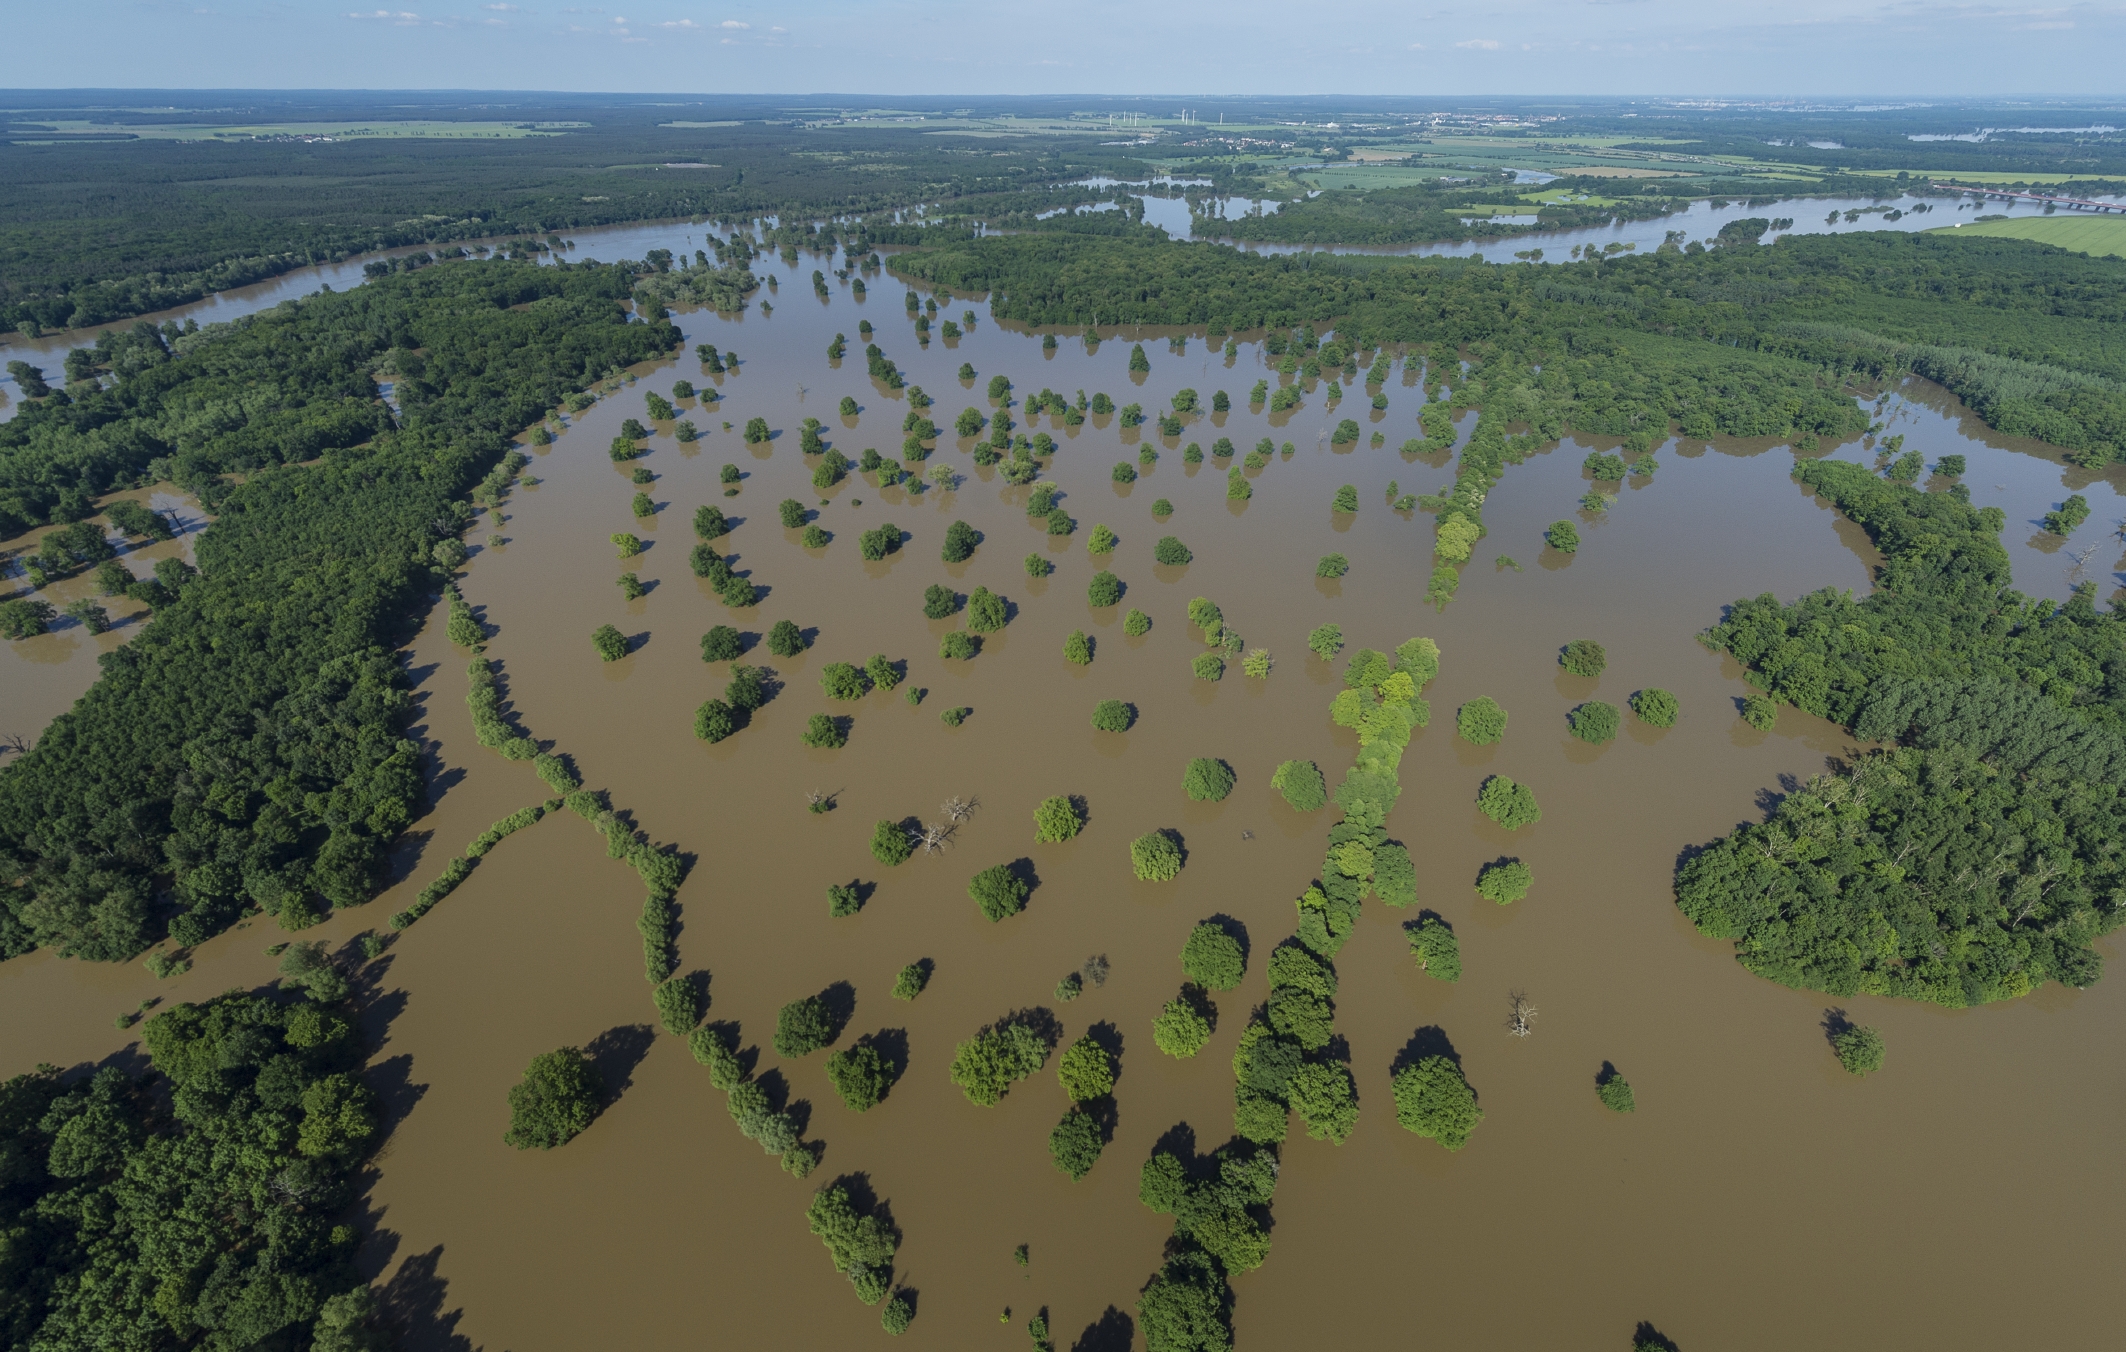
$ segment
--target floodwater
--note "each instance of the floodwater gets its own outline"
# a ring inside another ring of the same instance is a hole
[[[112,626],[101,635],[90,634],[80,622],[63,614],[51,622],[48,633],[34,638],[0,643],[0,689],[6,693],[0,709],[0,737],[33,743],[50,720],[68,709],[93,683],[99,673],[97,658],[131,640],[143,630],[149,615],[146,605],[122,596],[102,597],[91,568],[49,584],[39,595],[57,610],[86,597],[105,607]],[[174,513],[178,528],[173,540],[127,542],[110,527],[105,533],[135,577],[148,577],[159,559],[176,556],[191,564],[196,538],[208,523],[196,499],[165,486],[114,493],[101,501],[106,506],[121,499],[142,502],[158,512]],[[57,528],[42,528],[0,545],[0,601],[33,594],[17,561],[34,556],[44,535]]]
[[[786,270],[773,315],[679,314],[689,349],[583,414],[475,532],[463,590],[486,617],[517,715],[650,833],[695,858],[681,895],[680,969],[710,973],[711,1018],[735,1021],[810,1110],[806,1136],[826,1143],[820,1172],[800,1183],[741,1138],[679,1039],[649,1034],[632,875],[570,814],[513,836],[371,968],[372,1078],[398,1115],[366,1202],[375,1234],[364,1253],[413,1349],[863,1345],[882,1336],[803,1223],[814,1185],[861,1173],[904,1231],[898,1275],[918,1293],[911,1347],[1018,1346],[1024,1319],[1045,1305],[1060,1346],[1109,1350],[1170,1228],[1135,1200],[1137,1165],[1180,1124],[1207,1150],[1229,1133],[1232,1049],[1321,854],[1332,813],[1294,814],[1267,784],[1281,759],[1314,758],[1334,780],[1356,747],[1325,715],[1338,675],[1305,652],[1307,630],[1334,620],[1354,648],[1431,635],[1444,656],[1388,828],[1416,857],[1421,900],[1459,933],[1466,975],[1448,986],[1414,970],[1395,915],[1372,902],[1340,959],[1339,1015],[1363,1109],[1347,1144],[1288,1143],[1268,1264],[1234,1282],[1242,1347],[1402,1345],[1413,1317],[1444,1347],[1618,1347],[1642,1319],[1689,1349],[2091,1342],[2114,1324],[2107,1224],[2126,1200],[2126,1165],[2111,1146],[2125,1101],[2126,980],[1960,1012],[1863,997],[1843,1006],[1887,1037],[1888,1067],[1864,1081],[1840,1071],[1819,1028],[1831,1000],[1752,978],[1675,911],[1669,882],[1677,853],[1757,816],[1770,796],[1853,748],[1841,730],[1789,710],[1769,735],[1739,722],[1739,670],[1692,640],[1735,597],[1869,583],[1866,537],[1791,481],[1792,453],[1775,443],[1671,443],[1567,558],[1539,538],[1586,490],[1579,439],[1510,469],[1486,505],[1490,533],[1443,615],[1424,605],[1431,523],[1384,500],[1449,482],[1452,457],[1403,458],[1423,394],[1396,377],[1377,423],[1363,404],[1198,420],[1171,442],[1093,420],[1060,442],[1052,470],[1078,533],[1054,540],[949,436],[934,456],[963,482],[913,498],[854,476],[819,498],[796,442],[807,413],[842,451],[897,455],[906,403],[865,378],[856,323],[864,316],[944,427],[993,376],[1159,408],[1181,386],[1244,398],[1261,365],[1149,340],[1150,376],[1132,381],[1127,339],[1055,351],[983,318],[965,339],[918,348],[899,305],[809,294],[809,258]],[[150,995],[192,1000],[270,977],[269,924],[205,944],[179,979],[34,955],[0,967],[0,1072],[104,1059],[135,1039],[110,1021]],[[529,770],[476,747],[440,610],[408,652],[439,796],[407,840],[395,889],[313,932],[340,943],[383,922],[487,824],[546,794]],[[1116,1139],[1081,1183],[1053,1170],[1044,1143],[1066,1104],[1050,1066],[993,1108],[972,1107],[945,1078],[953,1042],[1022,1006],[1054,1008],[1071,1036],[1110,1022],[1123,1040]],[[856,991],[848,1032],[905,1031],[910,1064],[886,1103],[859,1117],[840,1105],[817,1055],[786,1063],[766,1048],[779,1005],[844,980]],[[1975,496],[2023,522],[2054,505],[2072,469],[1969,427],[1952,404],[1911,386],[1885,404],[1915,447],[1966,452]],[[592,1044],[621,1093],[589,1132],[558,1152],[519,1154],[502,1144],[505,1092],[532,1054]],[[1150,1044],[1189,928],[1215,914],[1245,925],[1253,956],[1203,1055],[1176,1063]],[[699,661],[700,634],[728,622],[758,639],[779,618],[804,627],[814,646],[772,666],[782,690],[737,736],[711,747],[691,737],[691,713],[728,675]],[[1421,1029],[1451,1041],[1488,1116],[1456,1155],[1395,1125],[1388,1067]],[[604,454],[621,421],[682,376],[724,394],[700,444],[653,441],[653,523],[631,518],[629,473]],[[942,662],[921,595],[929,583],[1000,591],[1016,614],[971,662]],[[1186,602],[1202,594],[1277,662],[1268,680],[1193,681]],[[1678,693],[1682,721],[1592,749],[1566,736],[1566,710],[1648,685]],[[735,618],[687,569],[693,508],[711,502],[740,523],[722,545],[766,595]],[[875,820],[936,814],[948,795],[981,802],[951,847],[883,870],[865,848]],[[877,653],[905,661],[920,707],[893,693],[830,705],[819,669]],[[991,925],[964,893],[975,871],[1019,859],[1040,879],[1024,914]],[[1221,436],[1293,442],[1229,505],[1222,467],[1180,453]],[[1474,811],[1477,784],[1494,772],[1531,784],[1545,818],[1509,837]],[[1126,842],[1161,826],[1182,833],[1188,865],[1172,884],[1133,882]],[[1083,795],[1090,823],[1072,843],[1034,845],[1031,812],[1050,794]],[[1534,893],[1508,908],[1475,897],[1475,870],[1504,853],[1531,863]],[[1504,743],[1479,750],[1453,738],[1453,708],[1484,693],[1511,713]],[[1088,607],[1092,525],[1115,529],[1122,606]],[[1240,784],[1224,804],[1190,804],[1179,781],[1192,756],[1227,759]],[[1611,666],[1593,681],[1562,674],[1554,653],[1574,637],[1605,643]],[[813,506],[833,542],[809,552],[776,519],[785,496]],[[1058,977],[1104,953],[1113,977],[1069,1005],[1051,997]],[[846,749],[808,751],[798,734],[815,711],[852,718]],[[1592,1092],[1604,1060],[1632,1081],[1639,1111],[1613,1116]],[[1385,433],[1388,448],[1331,450],[1324,434],[1344,414]],[[911,537],[889,561],[864,564],[855,537],[889,520]],[[900,966],[927,956],[936,976],[913,1005],[886,997]],[[705,340],[742,356],[741,374],[705,381],[690,349]],[[2056,595],[2059,558],[2017,552],[2021,585]],[[1139,709],[1128,734],[1095,733],[1091,705],[1112,696]],[[861,916],[829,919],[827,886],[876,883]],[[609,621],[637,641],[625,660],[599,663],[588,634]],[[985,533],[971,562],[938,559],[952,519]],[[759,415],[780,434],[757,452],[721,426]],[[1510,991],[1540,1011],[1527,1040],[1505,1032]],[[1133,486],[1110,479],[1148,440],[1160,458]],[[1064,637],[1082,627],[1098,646],[1088,669],[1063,661]],[[1195,550],[1183,568],[1150,561],[1164,533]],[[1314,560],[1334,550],[1352,562],[1340,584],[1316,580]],[[652,541],[624,564],[606,541],[617,530]],[[1969,1300],[1966,1292],[2043,1289],[2046,1301]],[[627,603],[613,581],[631,567],[652,589]],[[1340,483],[1360,490],[1355,518],[1330,513]],[[1141,640],[1120,632],[1130,606],[1154,618]],[[835,370],[823,353],[838,330],[853,353]],[[1056,566],[1030,582],[1028,551]]]

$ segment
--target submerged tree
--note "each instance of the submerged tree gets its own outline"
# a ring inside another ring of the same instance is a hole
[[[1449,1151],[1459,1151],[1484,1117],[1473,1092],[1456,1063],[1446,1056],[1434,1055],[1423,1058],[1395,1073],[1391,1085],[1399,1124],[1417,1135],[1434,1139]]]
[[[594,1064],[576,1047],[565,1047],[533,1057],[520,1082],[508,1091],[511,1120],[503,1140],[517,1149],[549,1149],[563,1145],[587,1128],[598,1114],[606,1088]]]

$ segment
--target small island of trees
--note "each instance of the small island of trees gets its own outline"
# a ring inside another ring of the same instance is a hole
[[[1177,876],[1183,866],[1183,856],[1180,847],[1170,833],[1163,831],[1154,831],[1138,837],[1131,843],[1130,854],[1133,871],[1138,880],[1149,882],[1170,881]]]
[[[518,1149],[549,1149],[561,1146],[588,1128],[599,1113],[606,1089],[596,1067],[579,1048],[565,1047],[533,1057],[520,1082],[509,1089],[510,1124],[504,1136],[505,1142]]]
[[[1476,745],[1489,745],[1500,741],[1506,728],[1508,716],[1505,710],[1490,696],[1481,696],[1459,707],[1456,717],[1457,734],[1464,740]]]

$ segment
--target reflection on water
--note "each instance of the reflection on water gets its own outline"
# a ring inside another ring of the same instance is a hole
[[[1354,647],[1432,635],[1444,658],[1389,827],[1417,859],[1421,902],[1459,932],[1466,975],[1448,986],[1415,971],[1396,915],[1372,903],[1337,965],[1362,1121],[1343,1148],[1295,1137],[1286,1149],[1269,1263],[1235,1283],[1242,1347],[1395,1347],[1407,1338],[1413,1279],[1443,1346],[1602,1347],[1649,1319],[1685,1347],[1772,1349],[2091,1340],[2109,1325],[2095,1300],[1969,1301],[1968,1289],[2104,1290],[2110,1219],[2126,1199],[2113,1051],[2126,1027],[2126,981],[1963,1013],[1861,998],[1845,1006],[1888,1038],[1889,1068],[1863,1082],[1839,1071],[1818,1030],[1828,1000],[1754,979],[1674,910],[1673,862],[1852,748],[1841,730],[1789,710],[1769,735],[1739,723],[1740,670],[1692,641],[1737,596],[1868,585],[1872,549],[1794,481],[1779,444],[1671,442],[1565,558],[1540,538],[1586,491],[1583,437],[1513,467],[1485,504],[1489,533],[1445,614],[1424,607],[1431,518],[1388,508],[1388,490],[1437,492],[1452,464],[1327,443],[1321,393],[1291,416],[1211,415],[1173,439],[1041,420],[1075,536],[1050,538],[1014,489],[949,437],[936,454],[962,481],[915,496],[858,478],[820,495],[790,433],[811,414],[843,452],[897,455],[906,401],[822,354],[865,313],[940,425],[983,399],[989,377],[1164,406],[1179,387],[1244,396],[1263,371],[1253,344],[1231,366],[1195,338],[1177,355],[1151,334],[1149,378],[1129,382],[1127,336],[1090,355],[981,320],[965,338],[918,347],[899,308],[795,301],[767,316],[677,315],[688,337],[743,353],[743,375],[704,379],[692,357],[653,366],[533,456],[540,481],[481,519],[463,589],[488,620],[513,705],[651,833],[697,855],[679,899],[681,968],[711,973],[712,1012],[765,1048],[779,1005],[840,980],[856,987],[851,1034],[905,1029],[912,1062],[886,1103],[859,1117],[841,1107],[816,1056],[779,1066],[827,1150],[819,1178],[795,1182],[738,1135],[679,1039],[659,1037],[591,1132],[549,1156],[504,1147],[505,1092],[531,1055],[645,1023],[634,877],[567,813],[511,838],[383,960],[377,1071],[405,1105],[367,1203],[379,1226],[364,1269],[427,1290],[413,1342],[538,1350],[620,1345],[849,1346],[881,1336],[802,1222],[814,1182],[862,1171],[906,1232],[899,1272],[919,1292],[918,1345],[963,1348],[1046,1305],[1063,1345],[1136,1299],[1170,1228],[1136,1201],[1137,1165],[1180,1122],[1208,1148],[1228,1133],[1232,1049],[1324,846],[1329,814],[1294,814],[1267,782],[1282,759],[1348,765],[1356,743],[1325,717],[1339,674],[1305,652],[1308,630],[1335,621]],[[107,1056],[129,1042],[109,1021],[152,991],[192,999],[271,975],[258,926],[211,942],[178,981],[36,956],[0,966],[0,1073]],[[1067,1105],[1048,1072],[982,1110],[945,1080],[953,1043],[1009,1009],[1055,1006],[1071,1035],[1112,1019],[1124,1038],[1116,1140],[1076,1185],[1048,1163],[1046,1135]],[[530,772],[476,747],[439,613],[407,653],[440,797],[405,845],[395,892],[318,929],[335,941],[381,923],[485,825],[544,795]],[[1204,1055],[1177,1063],[1151,1047],[1150,1021],[1179,984],[1182,940],[1212,913],[1245,925],[1256,955]],[[2017,521],[2050,507],[2070,469],[1960,424],[1954,407],[1910,386],[1885,411],[1930,456],[1952,444]],[[604,454],[621,421],[682,376],[725,396],[698,446],[653,441],[654,547],[623,566],[606,537],[631,528],[632,483]],[[809,651],[770,664],[783,688],[736,737],[711,748],[690,737],[692,711],[727,679],[698,656],[703,632],[733,622],[756,643],[781,618],[817,634]],[[1387,1068],[1421,1028],[1445,1034],[1488,1115],[1457,1156],[1395,1127]],[[904,658],[923,703],[880,693],[830,710],[854,718],[846,749],[801,746],[826,662]],[[998,590],[1018,613],[972,662],[942,662],[921,598],[930,583]],[[1186,602],[1203,594],[1277,664],[1267,681],[1191,679]],[[1682,720],[1589,749],[1564,736],[1567,709],[1649,685],[1677,692]],[[735,618],[686,567],[692,508],[711,502],[738,524],[723,546],[767,594]],[[982,804],[946,851],[883,870],[865,848],[873,821],[934,813],[950,795]],[[1026,913],[992,925],[965,896],[975,871],[1023,858],[1039,880]],[[1473,811],[1475,787],[1493,772],[1529,782],[1545,809],[1539,826],[1508,836]],[[1222,465],[1181,455],[1217,439],[1293,441],[1229,507]],[[1134,883],[1126,842],[1157,826],[1183,833],[1189,865],[1173,884]],[[1979,1163],[2023,1158],[2035,1138],[2068,1161],[2070,1205],[2034,1205],[2028,1171]],[[1505,853],[1531,864],[1535,891],[1510,908],[1474,896],[1476,869]],[[1031,812],[1050,794],[1084,795],[1089,825],[1069,844],[1034,844]],[[1452,737],[1453,709],[1482,694],[1511,714],[1503,743],[1472,749]],[[1191,805],[1179,782],[1192,756],[1223,757],[1241,777],[1224,804]],[[1093,524],[1116,531],[1122,607],[1088,606]],[[1422,393],[1396,376],[1380,429],[1391,448],[1414,434]],[[1555,652],[1576,637],[1607,645],[1606,673],[1561,683]],[[1107,984],[1056,1007],[1055,982],[1096,952],[1113,963]],[[785,496],[812,506],[833,542],[810,552],[776,518]],[[602,622],[648,636],[624,663],[600,664],[586,638]],[[1630,1077],[1640,1109],[1612,1115],[1592,1092],[1605,1060]],[[890,519],[912,537],[892,560],[864,565],[856,536]],[[830,919],[825,890],[855,879],[879,884],[858,917]],[[964,566],[939,561],[945,526],[963,518],[986,537]],[[899,968],[928,956],[937,974],[912,1005],[885,996]],[[720,426],[758,414],[785,434],[761,457]],[[1129,733],[1094,732],[1090,706],[1112,696],[1139,709]],[[1505,1035],[1510,989],[1542,1008],[1533,1038]],[[1149,443],[1160,456],[1124,494],[1109,472]],[[1173,533],[1195,552],[1187,567],[1156,568],[1150,546]],[[1333,548],[1352,565],[1339,587],[1317,588],[1313,561]],[[1063,660],[1064,637],[1082,627],[1098,642],[1089,668]],[[626,567],[655,588],[631,606],[613,584]],[[1152,615],[1143,639],[1121,637],[1116,609]],[[817,260],[763,265],[799,289]],[[1328,504],[1347,482],[1362,508],[1340,522]],[[1056,564],[1043,583],[1024,576],[1029,551]],[[852,429],[832,413],[845,394],[862,406]],[[751,475],[723,498],[725,462]]]

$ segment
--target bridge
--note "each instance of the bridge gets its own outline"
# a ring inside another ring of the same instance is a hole
[[[2047,203],[2075,210],[2126,213],[2126,206],[2119,203],[2093,201],[2048,195],[2034,192],[2019,192],[1993,187],[1963,185],[1951,182],[1936,182],[1929,185],[1934,190],[1974,194],[1989,200],[2015,201],[2024,200]]]

